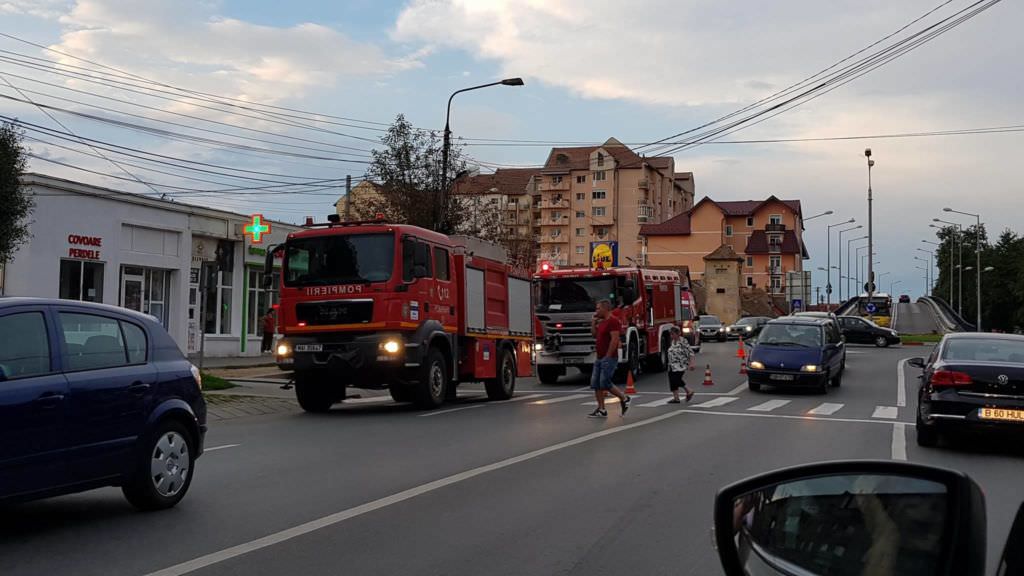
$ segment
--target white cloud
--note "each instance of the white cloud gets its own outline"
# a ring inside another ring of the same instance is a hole
[[[58,18],[67,11],[70,4],[70,0],[4,0],[0,2],[0,14],[6,14],[27,15],[50,20],[54,20]]]

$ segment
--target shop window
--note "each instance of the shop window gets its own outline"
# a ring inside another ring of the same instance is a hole
[[[208,334],[214,334],[227,335],[231,334],[232,328],[233,262],[234,250],[229,247],[225,249],[226,255],[224,265],[225,270],[219,270],[215,262],[203,262],[203,273],[205,277],[205,288],[203,296],[204,300],[201,304],[205,309],[205,314],[203,320],[203,333]]]
[[[276,289],[268,290],[263,289],[263,268],[249,268],[247,272],[248,276],[247,307],[247,326],[246,331],[248,335],[262,336],[263,332],[261,320],[268,310],[278,303],[278,294]],[[273,274],[273,287],[279,286],[280,281],[280,272],[276,271]]]
[[[102,302],[104,267],[103,263],[99,262],[72,260],[60,260],[60,284],[59,297],[63,299],[97,302]]]

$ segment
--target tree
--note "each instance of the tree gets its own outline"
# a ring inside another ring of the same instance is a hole
[[[447,193],[442,207],[441,192],[445,185],[441,164],[442,142],[437,133],[416,129],[402,115],[398,115],[382,139],[384,149],[372,151],[368,177],[380,186],[380,197],[368,199],[369,211],[384,214],[390,221],[434,229],[438,213],[442,213],[444,225],[438,231],[449,235],[463,227],[465,213],[457,199]],[[454,176],[465,170],[466,163],[460,146],[452,145],[449,156],[448,182],[452,181]]]
[[[34,207],[34,201],[21,184],[20,177],[24,173],[27,161],[27,153],[22,144],[23,134],[14,125],[7,123],[0,123],[0,208],[0,266],[12,259],[15,251],[30,238],[29,227],[32,221],[28,221]]]

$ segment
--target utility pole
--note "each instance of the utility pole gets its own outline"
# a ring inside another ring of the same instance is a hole
[[[867,294],[869,303],[875,290],[874,281],[875,280],[873,266],[874,255],[873,246],[873,216],[872,209],[873,197],[871,181],[871,169],[874,165],[874,161],[871,158],[871,148],[866,148],[865,152],[868,168],[868,255],[869,253],[867,272]],[[873,315],[869,314],[869,318]]]
[[[351,175],[346,175],[346,184],[345,207],[345,220],[350,222],[351,218],[351,200],[352,180]]]

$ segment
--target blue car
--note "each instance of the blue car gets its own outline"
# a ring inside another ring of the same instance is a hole
[[[787,316],[770,321],[762,329],[753,346],[748,363],[748,386],[751,391],[758,391],[764,386],[810,387],[826,394],[829,383],[836,387],[840,386],[845,365],[846,349],[840,333],[832,320],[822,318]]]
[[[189,363],[171,337],[154,318],[121,308],[93,303],[37,298],[0,298],[0,502],[24,501],[109,486],[119,486],[130,503],[143,510],[171,508],[183,498],[192,480],[196,460],[202,453],[207,421],[199,371]]]

